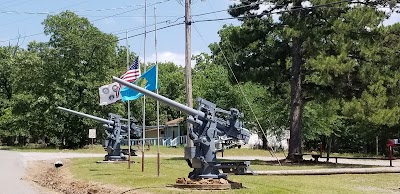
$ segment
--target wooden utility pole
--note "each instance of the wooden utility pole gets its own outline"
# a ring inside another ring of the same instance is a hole
[[[186,87],[186,96],[187,106],[193,108],[192,86],[191,65],[191,9],[190,11],[191,0],[185,0],[185,67]],[[194,146],[193,142],[189,137],[189,130],[191,126],[188,122],[187,125],[187,147],[192,147]]]

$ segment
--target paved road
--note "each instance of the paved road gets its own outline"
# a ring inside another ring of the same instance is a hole
[[[354,164],[367,165],[386,166],[390,166],[390,164],[389,160],[383,160],[363,159],[348,159],[340,158],[336,160],[339,162],[337,163],[346,164]],[[277,159],[273,157],[259,156],[227,156],[223,157],[218,157],[219,159],[244,160],[255,160],[272,161],[277,160]],[[392,165],[396,167],[400,167],[400,160],[392,160]],[[304,156],[305,161],[306,160],[310,160],[312,158],[309,156]],[[334,163],[336,162],[334,158],[330,158],[329,162]],[[321,158],[323,159],[319,159],[319,161],[324,162],[326,161],[326,158]],[[284,159],[284,157],[279,157],[279,160]]]
[[[25,167],[23,157],[20,153],[16,152],[6,151],[0,150],[0,194],[39,194],[40,192],[33,186],[27,181],[21,179],[24,175],[25,171]]]
[[[44,160],[53,160],[55,161],[59,159],[72,158],[97,157],[102,158],[106,154],[100,154],[78,153],[65,153],[61,152],[55,153],[31,152],[23,152],[18,154],[23,157],[23,161]],[[347,159],[339,158],[337,163],[350,164],[375,165],[380,166],[389,166],[389,160],[382,160],[360,159]],[[277,159],[273,157],[263,156],[228,156],[222,157],[218,156],[219,159],[238,160],[257,160],[272,161]],[[165,157],[169,158],[174,157],[183,157],[183,155],[165,155],[161,154],[161,157]],[[400,160],[393,160],[393,166],[396,166],[400,167]],[[145,154],[145,157],[156,157],[156,154]],[[304,159],[308,160],[312,158],[308,156],[304,156]],[[335,159],[331,157],[330,162],[335,163]],[[318,161],[327,161],[323,158]],[[283,157],[279,157],[279,159],[284,159]],[[141,157],[139,156],[133,156],[136,157]]]

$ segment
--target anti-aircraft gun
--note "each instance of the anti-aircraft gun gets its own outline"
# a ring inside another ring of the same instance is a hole
[[[102,118],[87,114],[76,111],[61,107],[57,107],[57,108],[66,112],[74,114],[83,117],[92,119],[104,124],[105,132],[108,135],[104,144],[105,150],[107,151],[107,155],[105,155],[105,161],[125,160],[127,159],[126,155],[128,155],[128,149],[131,149],[131,155],[136,155],[134,150],[130,148],[126,149],[121,149],[121,142],[125,141],[127,137],[128,133],[128,125],[122,123],[122,121],[126,122],[129,120],[123,118],[119,115],[111,113],[108,114],[109,117],[108,120]],[[137,139],[141,138],[142,134],[142,129],[137,125],[137,121],[134,117],[130,122],[131,136],[132,139]]]
[[[190,167],[194,169],[191,173],[190,171],[188,178],[196,179],[199,178],[228,178],[225,174],[220,173],[219,170],[224,167],[216,159],[217,150],[215,146],[219,136],[224,136],[243,141],[247,144],[250,137],[250,134],[248,130],[243,127],[243,122],[239,120],[243,115],[236,109],[232,108],[228,111],[217,108],[215,104],[204,99],[198,98],[198,106],[197,110],[191,108],[167,98],[113,76],[113,80],[141,93],[175,108],[189,115],[188,116],[187,121],[193,124],[193,128],[189,132],[189,138],[193,140],[195,147],[189,147],[185,148],[185,157]]]

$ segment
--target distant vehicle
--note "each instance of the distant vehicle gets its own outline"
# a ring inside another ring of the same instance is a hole
[[[236,147],[239,149],[241,148],[241,146],[245,144],[243,140],[235,140],[235,139],[224,136],[221,136],[217,142],[217,147],[225,149],[237,148]]]

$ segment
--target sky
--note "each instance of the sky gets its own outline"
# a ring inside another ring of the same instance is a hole
[[[48,41],[49,38],[43,34],[43,27],[42,23],[49,13],[56,14],[62,11],[69,10],[74,12],[80,16],[85,17],[103,32],[114,34],[120,38],[124,38],[127,30],[130,37],[144,32],[145,14],[144,4],[146,0],[116,0],[112,1],[108,0],[0,0],[0,46],[11,44],[13,45],[17,44],[17,36],[21,37],[18,44],[24,47],[30,42],[34,40],[39,41]],[[184,65],[185,43],[185,29],[183,24],[157,31],[157,45],[158,61],[162,62],[171,61],[179,65]],[[184,16],[185,10],[183,4],[184,0],[147,0],[147,25],[154,24],[154,7],[156,11],[158,27],[159,28],[184,21]],[[192,54],[198,54],[202,52],[209,53],[208,44],[219,41],[218,31],[225,25],[240,25],[240,22],[236,20],[222,20],[224,21],[200,22],[192,24]],[[192,21],[230,17],[226,10],[235,0],[192,0]],[[146,51],[144,51],[144,35],[129,38],[128,43],[131,51],[139,55],[141,63],[144,61],[144,56],[146,56],[146,62],[155,62],[155,49],[154,32],[149,32],[146,37]],[[400,21],[400,15],[396,14],[383,23],[386,25],[392,24]],[[214,14],[210,14],[197,16],[199,14],[212,12],[221,11]],[[122,40],[118,44],[126,46],[126,41]],[[154,30],[154,26],[149,26],[146,30]],[[121,64],[123,67],[127,64]]]
[[[46,19],[48,13],[55,14],[67,10],[73,11],[80,16],[85,17],[103,32],[114,34],[121,38],[126,37],[125,32],[128,31],[128,36],[144,33],[145,13],[144,5],[146,0],[116,0],[112,1],[108,0],[0,0],[0,46],[8,45],[9,43],[13,45],[17,44],[17,36],[23,37],[19,40],[19,45],[25,47],[30,42],[34,40],[39,41],[48,41],[49,37],[44,35],[42,22]],[[185,29],[183,24],[177,26],[164,29],[157,31],[157,44],[158,62],[172,61],[179,65],[184,65],[185,43]],[[183,22],[185,13],[184,4],[184,0],[147,0],[147,25],[155,24],[154,9],[156,10],[157,22],[157,27],[159,28],[173,24]],[[240,23],[235,20],[227,20],[223,21],[205,22],[194,23],[192,26],[192,54],[198,54],[202,52],[209,53],[208,45],[213,42],[219,41],[218,31],[225,24],[239,25]],[[232,0],[192,0],[192,21],[200,20],[230,17],[227,11],[201,16],[196,16],[196,14],[224,10],[228,9],[229,4],[233,2]],[[140,56],[140,60],[142,63],[146,54],[146,62],[155,62],[155,49],[154,32],[149,32],[146,38],[146,51],[144,51],[144,35],[129,38],[128,43],[130,50]],[[120,40],[119,45],[126,45],[126,40]],[[147,30],[154,30],[154,25],[147,27]]]

